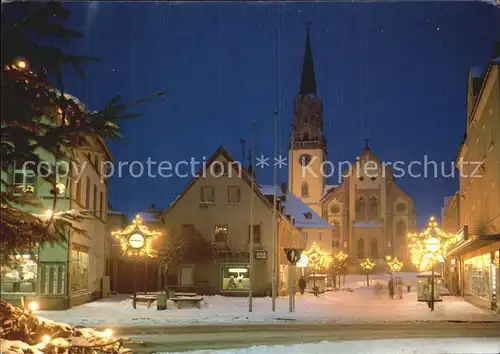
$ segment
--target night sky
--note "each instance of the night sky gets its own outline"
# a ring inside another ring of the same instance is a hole
[[[255,4],[241,3],[135,3],[122,2],[65,4],[72,14],[70,25],[85,34],[86,38],[75,43],[75,50],[83,54],[100,57],[102,62],[85,65],[86,79],[80,79],[74,74],[67,74],[65,89],[86,103],[89,109],[100,109],[113,95],[120,94],[126,102],[163,90],[165,97],[137,108],[143,117],[123,124],[126,139],[110,143],[110,147],[116,161],[176,161],[207,158],[222,144],[237,159],[242,160],[240,138],[245,139],[249,147],[252,120],[257,123],[256,155],[273,156],[273,111],[279,110],[279,153],[287,154],[287,141],[293,116],[292,103],[299,89],[307,22],[311,22],[310,30],[318,90],[324,105],[324,132],[328,142],[329,161],[353,160],[362,152],[365,137],[369,139],[373,151],[383,161],[423,161],[425,155],[431,160],[447,162],[448,173],[465,133],[465,109],[467,72],[471,67],[489,62],[493,41],[500,38],[500,9],[484,3],[472,2]],[[110,203],[114,210],[132,214],[154,204],[165,209],[189,182],[189,178],[132,178],[127,171],[121,178],[115,177],[110,182]],[[418,224],[422,225],[430,215],[439,216],[445,198],[458,189],[457,178],[400,178],[397,183],[416,201]],[[272,167],[257,170],[258,183],[273,183]],[[280,169],[279,181],[287,179],[287,169]],[[336,184],[337,174],[329,182]]]

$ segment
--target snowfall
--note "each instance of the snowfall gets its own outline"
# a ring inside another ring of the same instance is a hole
[[[109,298],[75,307],[66,311],[37,311],[36,315],[55,321],[76,325],[94,327],[118,327],[146,325],[237,324],[280,323],[284,322],[305,323],[345,323],[368,322],[421,321],[490,321],[500,322],[500,315],[492,311],[478,308],[459,297],[443,296],[443,301],[435,304],[435,312],[431,312],[426,303],[417,301],[415,288],[417,280],[415,273],[400,273],[406,283],[412,284],[411,292],[404,291],[402,299],[389,299],[387,289],[388,275],[371,275],[371,287],[366,287],[364,276],[347,276],[344,288],[353,290],[328,292],[316,297],[310,294],[296,296],[295,311],[290,314],[288,297],[281,297],[276,300],[276,312],[271,311],[271,298],[253,298],[253,312],[248,311],[248,298],[243,297],[205,296],[200,308],[185,308],[179,309],[169,300],[166,311],[158,311],[154,302],[150,308],[140,303],[135,310],[129,295],[114,295]],[[378,282],[384,285],[378,293],[372,285]]]
[[[250,348],[221,350],[207,350],[184,352],[186,354],[212,354],[216,353],[225,354],[261,354],[265,353],[282,354],[314,354],[318,353],[355,354],[385,354],[389,353],[394,354],[471,354],[475,353],[494,354],[500,353],[500,338],[493,339],[487,338],[477,338],[472,339],[466,338],[458,338],[453,339],[405,339],[345,341],[339,342],[323,342],[312,344],[301,344],[288,346],[255,346]]]

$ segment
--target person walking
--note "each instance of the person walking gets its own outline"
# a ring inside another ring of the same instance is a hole
[[[299,285],[300,293],[303,295],[305,291],[306,286],[306,282],[303,276],[302,276],[299,281]]]
[[[389,297],[390,299],[394,299],[394,281],[392,277],[392,275],[388,283]]]
[[[399,278],[398,281],[398,293],[399,299],[403,299],[403,282],[402,278]]]

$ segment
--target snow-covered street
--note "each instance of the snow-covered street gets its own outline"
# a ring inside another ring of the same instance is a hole
[[[480,353],[489,354],[496,354],[500,353],[500,338],[460,338],[458,339],[402,339],[358,341],[328,342],[323,342],[311,344],[284,345],[274,346],[255,346],[250,348],[240,349],[216,350],[203,350],[199,351],[185,352],[187,354],[212,354],[216,353],[225,354],[261,354],[265,353],[282,354],[332,353],[343,354],[384,354],[388,353],[397,354],[453,354],[457,353],[466,354]]]
[[[345,286],[353,289],[353,291],[328,292],[317,297],[310,295],[297,295],[295,313],[288,313],[288,297],[277,298],[277,312],[271,312],[271,298],[253,298],[253,313],[248,313],[248,299],[241,297],[205,296],[201,309],[193,308],[177,309],[173,303],[169,302],[167,311],[157,311],[155,303],[151,308],[141,305],[135,310],[132,306],[132,300],[123,295],[117,295],[110,298],[76,307],[66,311],[38,311],[38,315],[49,319],[74,325],[99,326],[162,325],[213,324],[250,324],[283,322],[316,323],[384,322],[403,321],[500,321],[500,316],[491,311],[480,309],[458,297],[443,297],[443,302],[436,303],[435,311],[431,312],[426,303],[417,302],[415,288],[409,293],[405,292],[403,299],[389,300],[385,286],[378,294],[373,287],[363,287],[363,276],[349,276]],[[413,282],[411,274],[407,274],[406,279],[411,283]],[[379,276],[382,283],[384,276]]]

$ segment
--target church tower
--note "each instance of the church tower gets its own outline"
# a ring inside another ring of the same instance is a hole
[[[309,27],[307,33],[300,88],[299,94],[294,98],[294,117],[290,142],[289,157],[289,190],[320,215],[322,215],[321,201],[324,189],[324,173],[330,173],[326,167],[322,170],[323,163],[326,159],[326,141],[323,135],[322,100],[317,96],[317,92],[311,44]]]

